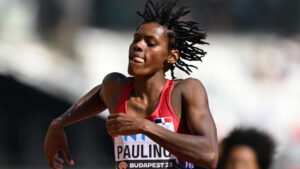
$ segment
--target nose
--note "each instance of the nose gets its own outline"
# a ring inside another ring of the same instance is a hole
[[[143,51],[144,40],[140,40],[132,45],[134,46],[133,47],[134,51]]]

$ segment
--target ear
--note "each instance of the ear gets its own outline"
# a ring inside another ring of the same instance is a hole
[[[167,63],[172,64],[176,63],[176,62],[179,58],[179,51],[176,49],[172,49],[169,53],[167,61]]]

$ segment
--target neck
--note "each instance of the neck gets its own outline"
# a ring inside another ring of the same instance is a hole
[[[163,89],[166,82],[166,79],[164,73],[162,74],[157,74],[153,76],[149,77],[135,77],[134,91],[134,95],[141,98],[143,100],[147,101],[151,101],[157,99],[160,95]]]

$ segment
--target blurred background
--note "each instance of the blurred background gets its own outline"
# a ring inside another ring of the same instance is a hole
[[[1,93],[0,102],[0,169],[41,169],[48,168],[43,149],[43,142],[48,126],[52,119],[61,114],[91,88],[100,83],[105,75],[111,72],[120,72],[127,75],[128,53],[128,48],[137,25],[142,21],[136,14],[137,10],[142,11],[145,1],[136,0],[27,0],[0,0],[0,89]],[[267,132],[275,138],[277,145],[273,169],[300,169],[300,18],[300,0],[183,0],[178,3],[192,8],[192,12],[187,18],[200,22],[203,28],[208,34],[207,42],[211,44],[202,47],[208,52],[202,63],[197,63],[198,69],[191,76],[201,80],[207,90],[211,111],[215,120],[220,141],[235,127],[254,127]],[[65,168],[113,168],[113,154],[112,141],[105,129],[105,119],[107,111],[98,116],[66,128],[71,153],[77,166]],[[176,70],[175,75],[179,78],[189,77],[182,72]]]

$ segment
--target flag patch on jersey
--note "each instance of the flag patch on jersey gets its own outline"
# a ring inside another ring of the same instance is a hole
[[[158,118],[154,119],[154,122],[159,125],[169,130],[174,131],[174,126],[172,121],[172,117],[165,117],[161,118]]]
[[[158,118],[154,119],[154,121],[157,125],[159,123],[163,124],[168,123],[172,123],[172,118],[170,117],[165,117],[163,118]]]

